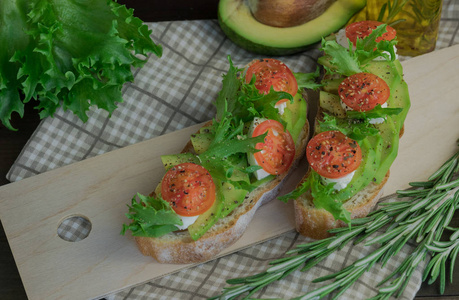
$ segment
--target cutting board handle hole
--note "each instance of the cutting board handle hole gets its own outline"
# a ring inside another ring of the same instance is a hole
[[[82,240],[86,238],[89,234],[92,228],[92,225],[90,221],[87,217],[80,215],[71,215],[63,218],[59,225],[57,229],[57,233],[60,238],[66,241],[73,242],[77,242]]]

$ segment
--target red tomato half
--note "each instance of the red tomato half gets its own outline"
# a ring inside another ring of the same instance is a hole
[[[246,72],[246,83],[249,83],[254,75],[256,79],[255,84],[256,88],[263,94],[268,94],[272,85],[274,91],[282,91],[287,92],[293,96],[295,96],[298,90],[298,84],[291,70],[282,62],[277,59],[260,59],[251,63]],[[279,102],[286,100],[280,100]]]
[[[263,151],[255,152],[254,156],[258,164],[268,173],[274,175],[278,175],[287,171],[292,164],[295,154],[295,145],[291,135],[288,131],[285,131],[283,125],[277,121],[273,120],[266,120],[257,126],[254,130],[252,137],[258,136],[268,132],[264,140],[264,143],[258,143],[255,148]]]
[[[307,159],[312,169],[316,171],[320,175],[327,178],[340,178],[356,170],[360,165],[362,158],[362,153],[360,147],[357,142],[349,138],[339,131],[325,131],[314,136],[308,143],[306,150]]]
[[[356,22],[349,25],[345,28],[346,36],[355,46],[358,38],[362,39],[367,36],[375,29],[379,26],[383,24],[382,22],[374,21],[359,21],[361,22]],[[377,38],[376,41],[377,42],[384,40],[390,41],[396,37],[396,30],[390,26],[386,25],[386,32],[382,36]]]
[[[354,110],[359,111],[367,111],[373,109],[378,104],[382,105],[386,102],[390,95],[390,89],[386,82],[381,78],[374,74],[362,72],[352,75],[343,80],[339,86],[338,91],[340,98],[343,102],[345,104]]]
[[[215,185],[211,176],[205,168],[199,165],[192,163],[183,163],[169,169],[162,180],[161,191],[163,199],[170,203],[175,212],[182,216],[194,216],[202,214],[212,206],[216,197]]]

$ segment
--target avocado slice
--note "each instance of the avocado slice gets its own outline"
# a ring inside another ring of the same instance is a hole
[[[286,55],[301,52],[331,33],[337,31],[346,24],[352,16],[366,5],[366,0],[338,0],[331,5],[322,15],[310,21],[298,26],[281,28],[266,25],[257,21],[253,16],[245,0],[220,0],[218,10],[218,15],[219,23],[223,31],[234,43],[247,50],[255,53],[267,55]]]
[[[166,171],[170,169],[170,168],[179,164],[186,163],[199,163],[198,159],[194,154],[190,153],[179,153],[181,154],[163,155],[161,156],[161,160],[163,164]]]
[[[287,129],[290,133],[295,143],[298,143],[300,134],[306,122],[307,116],[307,104],[301,93],[297,93],[294,97],[293,102],[287,102],[287,106],[284,113],[281,117],[287,124]]]
[[[327,113],[331,114],[340,118],[345,118],[346,116],[346,112],[344,108],[342,107],[340,97],[336,94],[331,93],[324,91],[320,91],[319,96],[319,104],[322,109],[324,109]]]

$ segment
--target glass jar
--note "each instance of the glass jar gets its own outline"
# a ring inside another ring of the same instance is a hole
[[[386,23],[396,29],[398,42],[397,47],[398,53],[403,56],[415,56],[430,52],[435,49],[443,0],[367,0],[367,6],[352,18],[350,22],[365,20],[377,20]]]

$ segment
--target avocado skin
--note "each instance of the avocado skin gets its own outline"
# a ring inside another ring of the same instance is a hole
[[[247,19],[247,23],[240,20],[231,20],[235,17],[246,15],[245,11],[250,9],[247,7],[240,7],[244,9],[239,9],[238,6],[247,6],[245,0],[220,0],[218,10],[218,18],[220,26],[229,39],[242,48],[254,53],[273,56],[289,55],[301,52],[306,50],[326,36],[333,32],[337,31],[347,23],[352,16],[366,5],[366,0],[338,0],[331,5],[321,16],[304,24],[288,28],[279,28],[266,25],[259,22],[250,14],[250,19]],[[277,41],[277,37],[282,37],[286,43]],[[253,24],[257,25],[255,29]]]
[[[221,28],[228,38],[234,43],[240,47],[250,52],[257,54],[272,56],[277,56],[292,55],[304,51],[308,50],[308,48],[312,48],[312,45],[308,44],[308,45],[291,48],[270,47],[266,45],[264,45],[251,41],[243,36],[238,34],[230,27],[221,21],[220,12],[219,13],[219,23]]]

